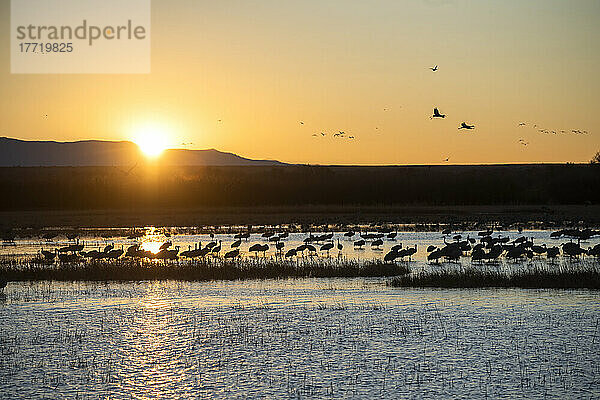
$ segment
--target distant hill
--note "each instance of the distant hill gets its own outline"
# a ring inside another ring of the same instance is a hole
[[[0,137],[0,167],[9,167],[20,166],[24,167],[45,166],[126,166],[135,164],[145,159],[136,144],[128,141],[107,141],[91,140],[71,142],[39,141],[26,141],[4,137]],[[232,153],[221,152],[215,149],[203,150],[170,149],[165,151],[157,161],[163,165],[176,166],[264,166],[285,165],[277,161],[267,160],[254,160],[242,157]]]

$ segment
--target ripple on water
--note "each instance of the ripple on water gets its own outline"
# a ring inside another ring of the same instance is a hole
[[[0,307],[0,394],[5,398],[93,398],[104,397],[130,399],[202,397],[230,398],[301,397],[365,398],[384,397],[463,397],[592,398],[600,395],[597,383],[600,372],[599,294],[592,291],[496,289],[466,290],[399,289],[386,287],[381,279],[303,279],[293,280],[194,283],[182,282],[9,284]]]

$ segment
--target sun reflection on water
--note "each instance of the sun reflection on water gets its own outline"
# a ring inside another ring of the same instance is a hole
[[[152,239],[145,241],[144,240],[141,244],[141,249],[144,250],[149,251],[155,254],[159,252],[160,247],[163,243],[163,241],[157,241],[156,239],[152,238]]]

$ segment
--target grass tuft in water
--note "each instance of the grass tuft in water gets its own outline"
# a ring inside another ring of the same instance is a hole
[[[118,281],[173,280],[198,281],[219,280],[260,279],[314,277],[390,277],[410,273],[409,265],[401,263],[387,263],[380,260],[359,261],[348,259],[332,259],[310,258],[295,260],[286,260],[270,258],[248,258],[236,260],[211,259],[187,261],[166,261],[133,259],[103,260],[75,263],[68,263],[45,265],[29,261],[17,260],[6,260],[0,264],[0,275],[11,281],[32,281],[45,280],[68,281]]]
[[[554,269],[538,266],[532,266],[510,272],[498,270],[493,270],[470,267],[459,269],[447,269],[417,273],[398,277],[389,281],[389,285],[396,287],[429,287],[452,288],[477,288],[492,287],[515,288],[547,288],[600,289],[600,271],[599,264],[594,262],[575,265],[569,265]]]

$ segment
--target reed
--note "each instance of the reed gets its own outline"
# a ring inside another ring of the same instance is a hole
[[[428,287],[451,288],[485,288],[489,287],[518,288],[595,289],[600,289],[600,264],[594,261],[577,265],[573,264],[554,269],[537,266],[531,266],[509,272],[501,270],[494,270],[471,267],[456,269],[443,269],[435,271],[428,271],[397,277],[389,281],[388,284],[395,287]]]
[[[73,263],[45,264],[32,260],[7,259],[0,261],[0,275],[11,281],[34,281],[45,280],[68,281],[125,281],[172,280],[193,281],[258,279],[314,277],[389,277],[410,273],[408,265],[403,263],[388,263],[378,260],[360,261],[346,258],[328,259],[307,257],[294,260],[285,260],[278,258],[250,258],[231,260],[225,260],[218,258],[211,258],[186,261],[167,261],[136,259],[100,260]]]

